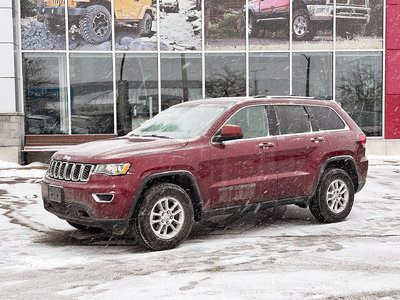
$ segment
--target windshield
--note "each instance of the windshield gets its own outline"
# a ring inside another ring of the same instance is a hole
[[[228,108],[224,106],[200,104],[195,106],[192,105],[188,106],[174,106],[162,112],[153,118],[147,121],[138,128],[131,132],[129,136],[135,135],[140,136],[150,136],[166,138],[187,139],[193,138],[200,135],[204,131],[211,126],[211,124]]]

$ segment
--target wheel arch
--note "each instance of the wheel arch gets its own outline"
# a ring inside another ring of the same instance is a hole
[[[162,183],[172,183],[177,185],[184,189],[188,194],[191,200],[193,206],[194,214],[194,220],[197,221],[201,220],[203,209],[203,199],[201,193],[194,175],[190,172],[185,170],[181,170],[177,171],[172,171],[159,173],[150,175],[144,179],[137,192],[134,198],[129,214],[129,220],[133,215],[138,203],[141,197],[145,194],[148,189],[157,184]]]
[[[90,6],[97,5],[101,5],[107,8],[111,14],[111,2],[106,0],[92,0],[90,1],[86,1],[78,2],[78,7],[86,8]]]
[[[354,191],[357,191],[359,186],[357,166],[353,157],[349,155],[340,156],[332,157],[326,160],[320,170],[317,180],[315,184],[312,192],[312,196],[314,196],[321,181],[323,175],[326,170],[337,168],[337,169],[341,169],[347,173],[350,177],[353,183],[354,187]]]
[[[293,2],[293,12],[298,9],[306,9],[308,13],[307,5],[301,0],[296,0],[294,1]]]

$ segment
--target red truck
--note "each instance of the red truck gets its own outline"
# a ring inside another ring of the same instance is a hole
[[[79,145],[54,153],[48,171],[42,182],[42,195],[45,209],[80,229],[101,228],[114,234],[131,236],[140,244],[155,251],[177,247],[190,233],[193,222],[214,214],[260,209],[292,204],[309,208],[314,216],[322,222],[337,222],[346,218],[352,207],[355,193],[361,190],[366,181],[368,162],[365,156],[366,137],[355,123],[336,102],[294,97],[252,97],[248,98],[228,98],[192,101],[176,105],[160,113],[127,135],[122,137]]]
[[[334,9],[333,0],[294,0],[292,3],[292,35],[294,40],[312,40],[316,33],[317,29],[332,28],[332,22],[334,14]],[[273,31],[283,28],[288,28],[290,16],[290,0],[249,0],[248,4],[249,12],[249,22],[248,27],[250,36],[256,36],[261,28],[266,28]],[[365,25],[369,23],[370,15],[369,0],[336,0],[337,35],[345,37],[352,36],[356,34],[362,34],[365,29]]]

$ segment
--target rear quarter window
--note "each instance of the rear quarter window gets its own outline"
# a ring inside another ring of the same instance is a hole
[[[292,134],[310,132],[311,130],[310,122],[309,117],[305,109],[302,105],[276,105],[274,106],[278,123],[280,134]]]
[[[315,120],[319,130],[323,131],[332,130],[336,130],[345,129],[346,125],[333,109],[329,108],[330,107],[316,106],[308,106],[307,108],[311,113],[313,116]]]

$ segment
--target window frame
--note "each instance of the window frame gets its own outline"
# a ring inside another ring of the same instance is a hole
[[[248,141],[253,140],[257,140],[259,139],[272,137],[273,135],[270,134],[270,130],[269,123],[267,108],[270,105],[266,103],[262,103],[258,104],[253,104],[244,106],[238,109],[231,113],[221,126],[218,127],[218,128],[211,137],[211,144],[216,145],[222,143],[215,142],[215,137],[220,133],[223,126],[227,125],[227,124],[232,117],[242,110],[247,108],[259,106],[263,106],[264,108],[264,112],[266,123],[265,121],[266,131],[267,135],[265,136],[252,138],[248,138],[244,139],[244,138],[227,141],[223,142],[224,143],[230,143]]]

